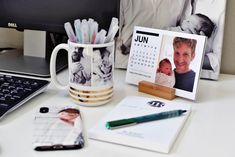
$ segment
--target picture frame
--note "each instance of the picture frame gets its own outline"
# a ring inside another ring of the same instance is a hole
[[[126,77],[126,83],[138,85],[140,81],[146,81],[168,87],[177,89],[175,95],[178,96],[193,100],[195,100],[197,95],[197,91],[201,68],[205,50],[206,41],[206,37],[198,35],[179,32],[175,32],[164,30],[142,27],[135,26],[134,29],[132,41],[128,63]]]
[[[166,1],[158,0],[151,1],[133,0],[120,0],[120,29],[118,39],[117,37],[115,60],[115,67],[117,68],[126,69],[127,67],[130,50],[131,40],[133,34],[133,30],[134,26],[140,26],[160,29],[174,31],[183,31],[181,30],[174,30],[171,28],[181,26],[184,20],[189,19],[191,15],[197,14],[201,14],[206,16],[212,21],[214,25],[210,36],[207,41],[207,49],[205,54],[201,73],[200,78],[215,80],[219,79],[222,50],[224,30],[224,26],[226,5],[226,0],[221,1],[219,0],[184,0],[180,1],[164,0]],[[202,35],[205,35],[205,33],[200,33],[200,31],[188,31],[187,33]]]

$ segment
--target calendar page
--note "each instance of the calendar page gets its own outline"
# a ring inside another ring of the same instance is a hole
[[[150,28],[136,26],[134,29],[130,52],[127,70],[126,78],[126,82],[132,84],[138,85],[139,82],[143,80],[158,84],[172,88],[176,88],[176,95],[195,100],[198,81],[205,48],[206,38],[205,36],[190,34],[169,31]]]

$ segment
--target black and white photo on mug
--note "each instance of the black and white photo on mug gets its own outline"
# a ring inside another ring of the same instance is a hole
[[[173,0],[155,0],[151,1],[135,0],[120,0],[120,30],[119,35],[117,40],[115,60],[115,68],[125,68],[127,67],[133,31],[134,26],[140,26],[161,29],[182,32],[184,32],[206,36],[208,38],[204,58],[202,69],[200,76],[202,78],[217,80],[219,76],[221,56],[222,50],[224,29],[224,25],[226,4],[226,0]]]
[[[94,86],[104,85],[107,84],[112,83],[112,77],[113,73],[112,75],[113,67],[113,55],[111,52],[112,47],[105,47],[101,48],[94,48],[93,51],[93,68],[92,81]]]
[[[71,66],[70,64],[70,79],[71,83],[74,83],[87,86],[91,86],[91,56],[88,55],[83,52],[84,50],[84,48],[77,47],[76,46],[72,52],[70,62]]]

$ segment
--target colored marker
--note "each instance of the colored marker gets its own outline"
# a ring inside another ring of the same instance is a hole
[[[66,22],[64,25],[65,30],[70,41],[73,42],[77,42],[77,39],[75,34],[70,23],[71,22]]]
[[[81,27],[81,23],[80,19],[78,19],[74,21],[74,24],[76,36],[79,43],[82,43],[82,36]]]
[[[169,111],[153,114],[142,116],[130,118],[117,120],[107,122],[106,124],[106,128],[109,129],[114,129],[118,128],[123,127],[134,125],[141,123],[153,121],[158,120],[166,119],[170,118],[177,117],[181,116],[183,113],[187,112],[187,110],[173,110]]]

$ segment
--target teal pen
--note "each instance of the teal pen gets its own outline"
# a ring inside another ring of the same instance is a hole
[[[141,123],[153,121],[158,120],[171,118],[180,116],[184,113],[188,111],[186,110],[172,110],[170,111],[162,112],[154,114],[153,114],[142,116],[130,118],[117,120],[107,122],[106,124],[106,128],[109,129],[114,129],[118,128],[123,127],[134,125]]]
[[[80,19],[78,19],[74,21],[75,33],[76,33],[77,41],[80,43],[82,43],[82,35],[81,30],[80,26],[81,28],[81,23]]]

